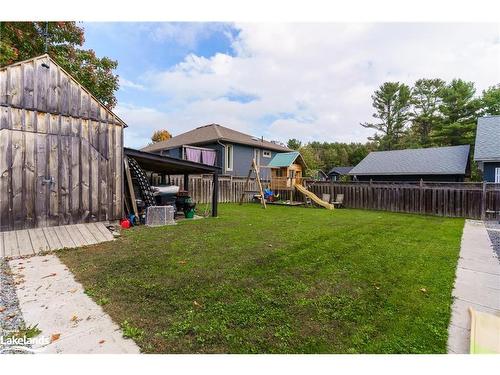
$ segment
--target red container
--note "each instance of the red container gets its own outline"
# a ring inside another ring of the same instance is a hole
[[[130,221],[127,219],[122,219],[120,222],[120,226],[124,229],[129,229],[131,225]]]

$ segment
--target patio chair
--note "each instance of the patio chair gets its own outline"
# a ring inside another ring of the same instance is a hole
[[[330,201],[331,195],[326,193],[324,193],[323,192],[322,197],[321,199],[326,202],[330,203]]]
[[[336,197],[335,201],[331,203],[337,208],[342,208],[344,207],[343,202],[344,198],[344,194],[337,194]]]

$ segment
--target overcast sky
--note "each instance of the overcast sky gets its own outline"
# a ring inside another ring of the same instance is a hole
[[[147,23],[85,23],[86,47],[92,48],[101,56],[108,56],[119,61],[120,88],[117,94],[118,104],[115,110],[129,126],[125,133],[125,144],[131,147],[141,147],[147,144],[153,131],[164,128],[176,135],[201,125],[217,123],[257,136],[285,142],[291,137],[304,141],[364,141],[373,131],[362,128],[358,123],[372,120],[371,93],[385,81],[400,81],[410,85],[418,78],[464,79],[475,82],[478,93],[489,86],[500,83],[500,24],[426,24],[396,23],[363,24],[333,23],[295,24]]]

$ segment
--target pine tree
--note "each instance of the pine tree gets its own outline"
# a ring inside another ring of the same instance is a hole
[[[455,79],[440,90],[440,94],[442,102],[440,106],[440,111],[443,117],[442,120],[431,133],[431,137],[434,143],[439,146],[469,144],[474,145],[476,124],[481,106],[481,100],[475,97],[475,88],[473,83],[464,81],[460,79]]]
[[[497,86],[492,86],[486,90],[483,91],[482,99],[482,115],[500,115],[500,84],[496,85]]]
[[[377,123],[361,123],[363,127],[375,129],[378,132],[370,139],[378,143],[380,149],[385,150],[397,149],[400,145],[401,139],[406,132],[406,127],[409,117],[410,102],[411,94],[410,89],[407,85],[397,82],[386,82],[372,95],[373,105],[376,111],[372,116],[381,121]]]
[[[421,147],[428,147],[432,144],[430,135],[432,131],[442,120],[440,112],[441,99],[440,94],[445,85],[445,81],[438,79],[418,79],[411,91],[412,114],[411,115],[411,130],[415,140],[415,143]]]

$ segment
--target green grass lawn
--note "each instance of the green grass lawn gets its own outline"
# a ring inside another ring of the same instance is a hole
[[[440,353],[446,352],[447,330],[450,315],[451,293],[464,220],[351,209],[331,210],[273,206],[264,211],[258,204],[236,205],[220,205],[220,217],[181,222],[175,226],[151,228],[139,227],[125,231],[118,241],[57,253],[88,292],[122,328],[127,336],[133,337],[144,352],[165,353]]]

